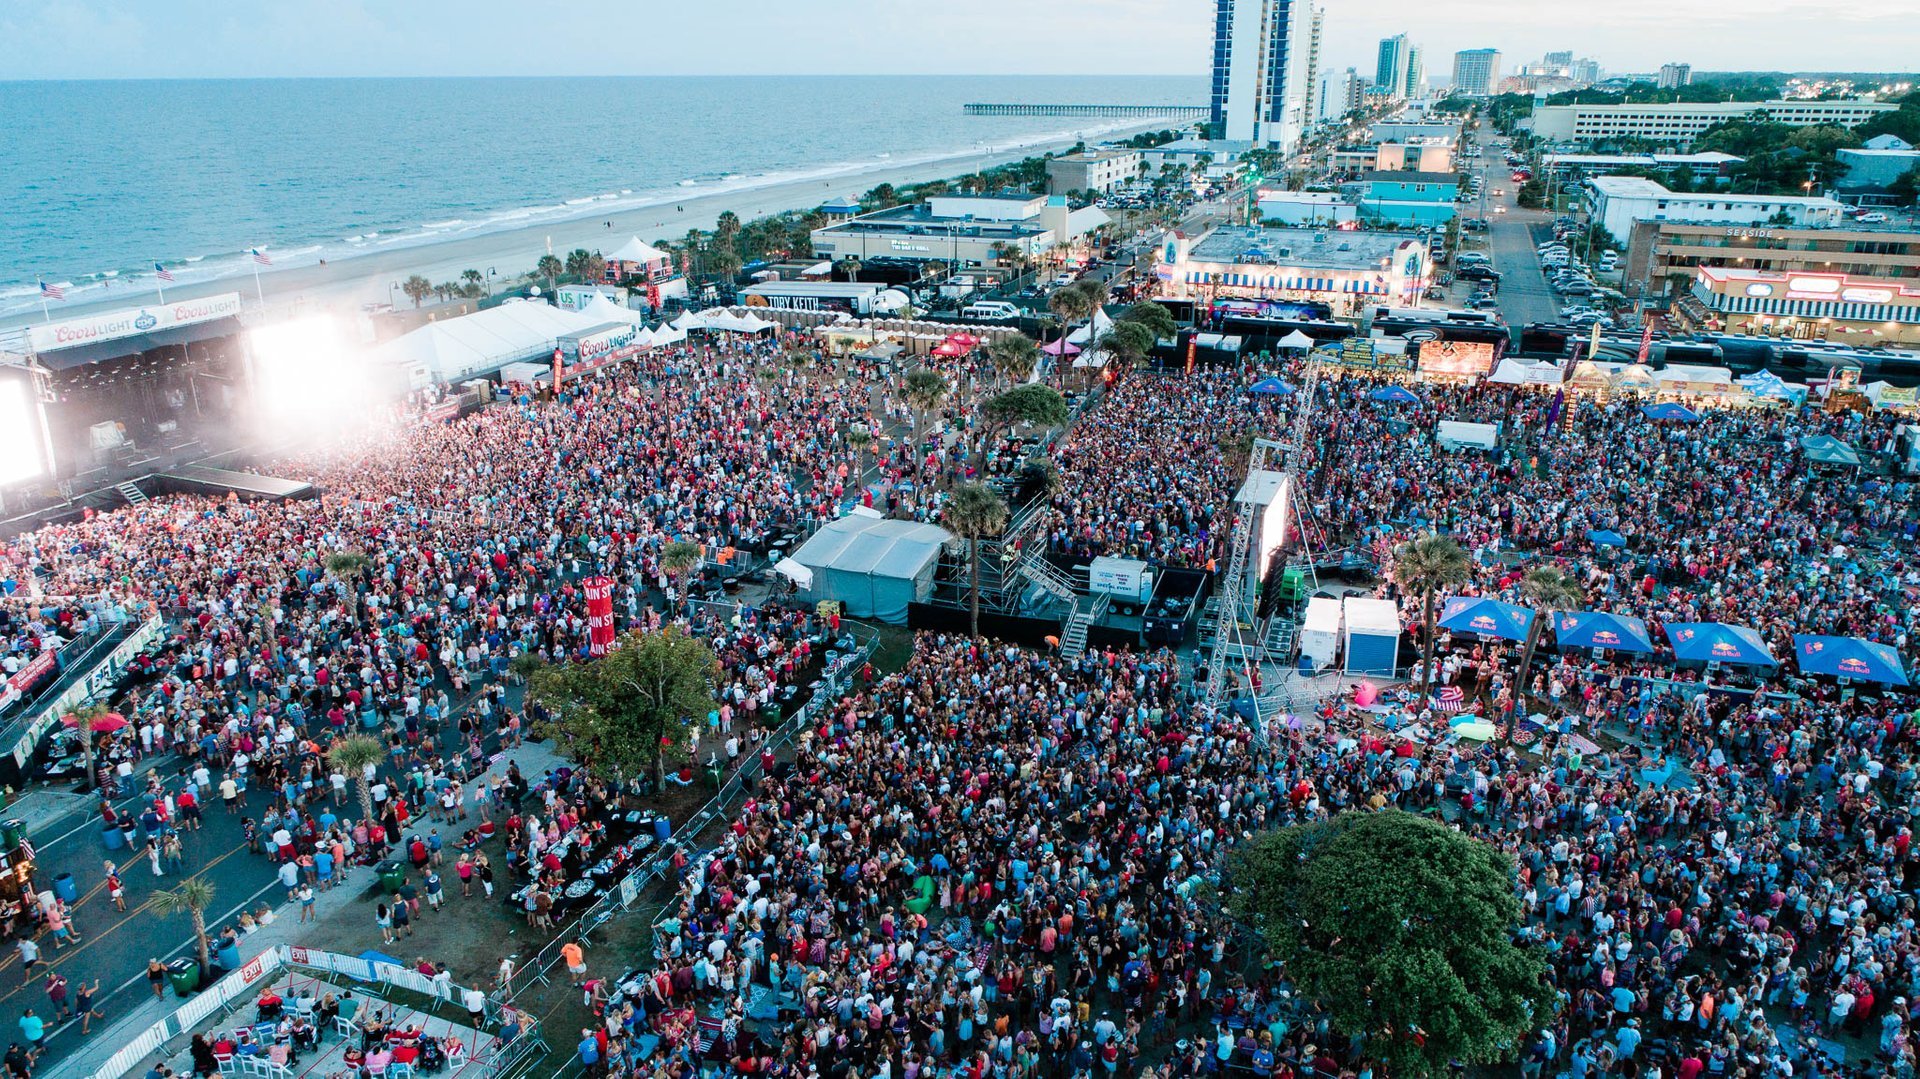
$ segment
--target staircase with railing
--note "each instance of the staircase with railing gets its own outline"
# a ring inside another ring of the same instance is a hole
[[[124,498],[129,505],[137,506],[149,501],[148,497],[134,482],[128,481],[113,485],[114,489]]]
[[[1085,652],[1090,629],[1106,611],[1112,601],[1106,593],[1097,593],[1087,597],[1077,597],[1065,623],[1061,635],[1060,654],[1067,659],[1076,659]]]

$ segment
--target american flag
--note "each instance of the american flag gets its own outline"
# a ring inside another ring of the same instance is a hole
[[[254,261],[260,265],[272,265],[271,260],[264,250],[259,248],[250,249],[250,253]]]
[[[64,301],[66,285],[64,283],[52,284],[39,280],[39,288],[43,297]]]
[[[1449,685],[1442,687],[1432,698],[1432,703],[1435,710],[1445,713],[1459,712],[1464,708],[1465,704],[1463,691],[1461,687]]]
[[[160,281],[170,283],[175,280],[174,274],[156,261],[154,268],[157,276]]]

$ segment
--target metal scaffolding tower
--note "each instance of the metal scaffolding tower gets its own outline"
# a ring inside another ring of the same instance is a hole
[[[1237,494],[1231,506],[1234,517],[1227,572],[1216,590],[1214,620],[1203,707],[1216,714],[1225,703],[1227,695],[1227,667],[1230,659],[1238,659],[1250,669],[1257,669],[1267,654],[1277,647],[1282,653],[1290,647],[1291,637],[1261,630],[1256,624],[1258,597],[1258,573],[1249,584],[1249,572],[1260,555],[1254,548],[1254,506],[1241,502]],[[1249,457],[1248,476],[1267,470],[1270,461],[1277,464],[1288,479],[1281,496],[1293,499],[1293,519],[1300,522],[1303,548],[1306,534],[1301,476],[1307,462],[1307,447],[1320,368],[1319,360],[1309,353],[1287,442],[1256,437]]]

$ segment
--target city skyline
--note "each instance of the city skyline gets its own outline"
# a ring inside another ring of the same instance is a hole
[[[1059,0],[1040,6],[1008,0],[979,0],[963,9],[880,7],[854,0],[817,0],[805,6],[741,0],[720,16],[705,8],[603,9],[592,21],[533,18],[524,6],[489,0],[382,7],[363,0],[293,0],[236,13],[219,0],[181,0],[162,11],[128,0],[71,0],[59,5],[22,6],[0,17],[0,34],[13,43],[9,75],[16,78],[358,77],[362,76],[812,74],[1098,74],[1209,75],[1213,0]],[[1327,15],[1320,70],[1372,66],[1379,39],[1405,32],[1429,58],[1475,48],[1498,48],[1511,66],[1569,47],[1616,72],[1650,72],[1684,52],[1696,70],[1899,71],[1910,69],[1920,36],[1920,0],[1815,4],[1794,0],[1755,0],[1736,9],[1702,0],[1624,0],[1593,11],[1561,7],[1488,31],[1483,8],[1458,0],[1382,0],[1363,9],[1336,7]],[[939,41],[939,49],[899,49],[914,41]]]

